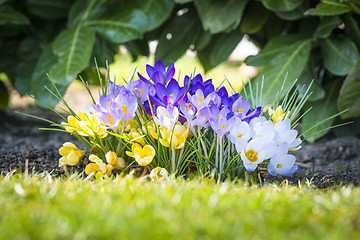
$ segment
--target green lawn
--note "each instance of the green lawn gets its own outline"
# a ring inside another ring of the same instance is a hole
[[[339,189],[317,190],[303,183],[301,187],[279,187],[274,185],[260,186],[248,186],[243,183],[226,183],[218,185],[206,182],[177,180],[157,183],[137,180],[128,177],[95,181],[83,180],[74,175],[68,179],[56,179],[43,176],[24,177],[22,174],[8,177],[0,176],[0,239],[153,239],[351,239],[360,239],[360,189],[352,187],[337,187]]]

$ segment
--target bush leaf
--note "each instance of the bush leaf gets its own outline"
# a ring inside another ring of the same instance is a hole
[[[325,38],[329,37],[332,31],[340,25],[342,24],[342,22],[340,18],[336,16],[332,17],[324,17],[321,21],[319,25],[314,34],[315,37],[324,38]]]
[[[347,77],[346,77],[344,82],[341,88],[338,100],[338,107],[339,111],[343,111],[344,110],[349,109],[348,111],[341,115],[341,117],[345,118],[358,117],[360,116],[360,60],[358,60],[357,64],[353,67]]]
[[[359,53],[354,43],[349,39],[345,37],[336,37],[325,39],[322,43],[321,47],[324,61],[324,65],[327,70],[333,74],[339,76],[343,76],[349,73],[351,69],[356,63],[359,58]]]
[[[137,39],[142,37],[142,35],[146,28],[147,24],[147,17],[142,10],[134,10],[124,9],[123,11],[117,12],[115,14],[108,16],[107,15],[89,19],[84,22],[85,26],[89,26],[103,37],[109,41],[115,43],[120,44],[129,41]]]
[[[340,15],[351,11],[351,10],[350,6],[343,2],[340,2],[340,0],[322,0],[316,7],[315,9],[311,9],[306,12],[306,14],[310,15],[321,16],[331,16]]]
[[[72,29],[66,30],[59,34],[55,40],[53,46],[53,52],[57,55],[59,59],[59,63],[54,66],[50,71],[49,74],[52,80],[56,83],[66,85],[71,83],[76,77],[78,73],[82,71],[88,66],[95,40],[95,36],[94,32],[90,29],[86,27],[80,27],[80,25],[76,29]]]
[[[333,81],[325,86],[325,90],[326,94],[325,98],[322,99],[316,102],[309,102],[305,104],[304,109],[306,110],[312,107],[312,108],[303,118],[301,128],[302,133],[306,140],[312,143],[317,139],[326,134],[329,130],[325,131],[321,131],[332,126],[335,118],[331,118],[330,117],[336,114],[337,112],[336,101],[338,94],[338,90],[341,84],[337,81]],[[314,127],[314,125],[326,119],[326,117],[330,119]]]
[[[31,13],[39,17],[46,19],[55,19],[64,18],[67,16],[70,9],[74,1],[70,0],[54,0],[50,1],[46,0],[27,0],[26,3],[27,7]]]
[[[267,64],[265,66],[263,72],[258,75],[254,80],[254,84],[258,84],[261,86],[262,79],[264,76],[264,82],[263,95],[262,104],[269,104],[273,102],[277,93],[281,88],[283,84],[285,77],[287,76],[284,88],[285,93],[291,86],[294,80],[300,76],[304,69],[308,60],[311,48],[311,41],[309,38],[308,40],[298,41],[290,45],[274,56],[272,60]]]
[[[230,0],[226,1],[210,0],[196,0],[195,4],[202,22],[203,28],[205,31],[208,30],[212,33],[218,33],[225,30],[237,21],[241,19],[245,6],[249,0]]]
[[[265,7],[273,11],[289,11],[293,10],[299,6],[301,5],[304,0],[261,0]]]
[[[21,13],[15,10],[11,7],[10,6],[0,7],[0,25],[10,24],[21,25],[26,25],[30,24],[30,23],[27,17]]]

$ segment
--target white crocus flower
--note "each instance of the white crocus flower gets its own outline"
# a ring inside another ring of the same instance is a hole
[[[295,155],[288,154],[289,145],[288,144],[284,142],[284,143],[280,144],[278,148],[277,149],[276,154],[271,158],[267,168],[269,173],[270,174],[274,176],[278,174],[282,176],[288,176],[293,174],[297,171],[298,167],[299,166],[294,166],[296,159]]]
[[[248,143],[246,147],[241,153],[241,158],[246,169],[251,172],[253,171],[257,168],[258,164],[262,163],[265,160],[271,158],[274,154],[276,150],[276,144],[270,140],[270,141],[267,139],[262,137],[260,138],[256,138],[252,140]]]
[[[297,147],[303,142],[299,139],[297,139],[298,132],[296,130],[292,129],[291,128],[290,123],[290,119],[287,118],[277,123],[276,124],[274,128],[276,133],[274,141],[279,145],[285,142],[286,143],[288,144],[289,149],[293,150],[297,150]]]
[[[269,120],[268,120],[264,117],[258,117],[260,118],[255,118],[250,121],[250,126],[253,131],[252,132],[252,137],[253,139],[258,138],[264,138],[268,140],[266,141],[271,141],[273,140],[275,136],[275,132],[273,126],[273,122]]]
[[[247,143],[251,137],[252,132],[250,127],[248,123],[242,121],[238,118],[237,117],[234,126],[231,130],[229,136],[230,141],[235,145],[237,152],[240,152],[246,148]]]

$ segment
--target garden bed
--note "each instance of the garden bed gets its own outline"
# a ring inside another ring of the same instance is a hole
[[[60,175],[64,174],[64,169],[58,167],[58,160],[60,157],[58,150],[65,141],[73,141],[76,139],[64,133],[52,131],[42,131],[38,128],[45,127],[49,127],[47,123],[36,119],[31,118],[15,113],[16,109],[12,109],[5,113],[0,113],[0,171],[3,175],[13,169],[17,169],[21,171],[27,168],[29,171],[42,172],[46,171],[50,172],[54,175]],[[311,181],[314,185],[321,188],[336,185],[340,183],[346,184],[353,183],[356,185],[360,182],[360,139],[353,137],[344,137],[340,138],[325,138],[320,140],[313,145],[304,143],[302,148],[296,153],[299,170],[292,176],[284,178],[282,177],[273,177],[269,175],[262,175],[267,182],[288,180],[290,184],[297,184],[299,180],[306,178]],[[29,107],[17,110],[22,112],[39,116],[59,122],[61,122],[59,116],[52,112],[43,110],[33,107]],[[83,171],[85,164],[80,164],[74,167],[68,169],[71,170]]]

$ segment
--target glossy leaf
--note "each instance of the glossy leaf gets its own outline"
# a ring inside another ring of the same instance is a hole
[[[316,7],[315,9],[311,9],[306,12],[306,14],[310,15],[319,16],[331,16],[340,15],[351,11],[351,7],[344,2],[339,0],[322,0]]]
[[[5,6],[0,8],[0,25],[10,24],[21,25],[25,25],[30,24],[29,20],[28,19],[25,15],[20,12],[13,9],[13,8],[9,6]]]
[[[45,86],[55,92],[55,89],[52,84],[47,75],[47,74],[58,62],[58,58],[53,52],[53,44],[48,44],[44,49],[37,63],[34,71],[31,78],[30,87],[28,92],[34,96],[37,103],[41,106],[45,107],[49,106],[53,107],[57,104],[59,100],[54,97],[45,87]],[[57,84],[58,90],[59,88],[60,93],[64,94],[68,85],[64,84]]]
[[[3,81],[0,80],[0,111],[6,111],[8,109],[9,99],[10,98],[9,95],[8,91]]]
[[[299,35],[285,35],[287,36],[282,36],[271,39],[259,53],[259,54],[254,56],[250,56],[246,58],[245,63],[252,66],[264,66],[268,63],[278,54],[279,54],[288,48],[289,46],[290,45],[303,40],[304,38],[303,36]]]
[[[276,11],[276,15],[281,18],[288,21],[293,21],[301,18],[305,15],[304,14],[309,7],[309,5],[307,1],[305,2],[296,8],[290,11]]]
[[[333,121],[334,123],[334,117],[314,127],[315,124],[319,123],[325,119],[330,117],[336,114],[337,112],[336,104],[336,100],[338,95],[338,91],[340,86],[338,81],[333,81],[333,82],[325,86],[326,96],[321,100],[316,102],[309,102],[305,104],[304,109],[306,110],[312,107],[312,108],[303,118],[301,127],[301,131],[306,140],[312,143],[317,139],[326,134],[329,130],[325,131],[321,131],[332,126]]]
[[[263,71],[255,78],[253,84],[257,84],[261,85],[262,79],[264,76],[264,82],[263,95],[262,104],[268,104],[272,103],[275,99],[276,94],[279,92],[284,82],[285,77],[286,81],[284,85],[284,93],[289,89],[295,79],[296,80],[300,76],[304,69],[308,60],[311,48],[311,40],[305,40],[303,41],[298,41],[288,46],[280,52],[275,55],[273,55],[273,59],[266,64]]]
[[[334,37],[332,38],[325,39],[322,43],[321,47],[323,55],[324,63],[325,68],[330,72],[335,75],[339,76],[343,76],[349,73],[350,69],[354,66],[359,58],[359,53],[355,45],[352,41],[345,37]]]
[[[268,19],[271,13],[270,11],[265,8],[259,3],[260,4],[253,4],[248,7],[245,12],[240,24],[240,29],[243,33],[252,34],[253,34],[259,31],[264,25]],[[258,17],[261,16],[260,18]]]
[[[129,42],[128,42],[125,44],[124,44],[127,49],[131,55],[134,62],[135,61],[136,61],[139,56],[149,56],[150,52],[148,42],[143,40],[137,40]]]
[[[342,24],[342,22],[340,18],[336,16],[332,17],[324,17],[321,21],[319,25],[314,34],[315,37],[324,38],[325,38],[329,37],[333,30]]]
[[[192,0],[175,0],[175,3],[183,4],[186,3],[194,1]]]
[[[67,24],[69,28],[74,28],[81,22],[83,22],[90,17],[96,16],[96,15],[101,13],[105,10],[101,7],[108,1],[104,0],[77,0],[73,5],[70,10],[68,20],[68,24]]]
[[[150,31],[158,27],[168,19],[172,12],[175,6],[174,1],[172,0],[151,0],[145,1],[141,0],[132,1],[132,3],[136,2],[139,9],[143,10],[145,14],[148,18],[147,22],[147,26],[146,31]]]
[[[218,33],[227,29],[233,24],[241,19],[245,6],[249,0],[244,0],[240,1],[236,0],[221,1],[213,0],[196,0],[195,4],[199,14],[204,30],[208,30],[212,33]]]
[[[244,34],[239,31],[234,31],[230,33],[223,33],[213,36],[213,37],[207,47],[198,52],[198,57],[204,68],[206,72],[207,71],[215,67],[221,63],[227,60],[230,55],[241,40]]]
[[[66,30],[59,34],[55,40],[53,45],[53,49],[54,53],[58,56],[59,60],[59,64],[57,64],[50,70],[49,74],[52,80],[56,83],[66,85],[70,84],[76,77],[78,73],[84,70],[88,66],[95,40],[95,36],[94,32],[90,29],[86,27],[79,27],[75,29]]]
[[[41,18],[48,19],[53,19],[66,18],[71,7],[74,1],[70,0],[54,0],[50,1],[46,0],[27,0],[26,3],[28,10],[33,14]]]
[[[139,10],[134,10],[130,11],[127,9],[123,10],[112,15],[101,16],[92,18],[85,21],[84,25],[90,27],[99,34],[110,42],[118,44],[141,38],[146,28],[147,24],[147,18],[143,11]]]
[[[360,59],[355,66],[352,69],[346,78],[341,88],[337,104],[338,106],[339,111],[343,111],[344,110],[349,109],[348,111],[341,115],[341,117],[345,118],[358,117],[360,116]]]
[[[265,7],[273,11],[289,11],[293,10],[299,6],[301,5],[304,0],[261,0]]]
[[[159,43],[157,47],[155,55],[155,59],[160,60],[166,65],[170,65],[171,63],[175,61],[182,56],[191,45],[196,43],[201,31],[201,25],[200,21],[196,18],[193,12],[189,12],[175,18],[163,31],[163,32],[159,38]]]
[[[99,67],[106,67],[106,62],[107,60],[109,64],[114,62],[114,57],[117,51],[118,46],[96,35],[96,39],[92,54],[90,61],[90,66],[95,68],[95,64],[94,60],[95,58]]]

